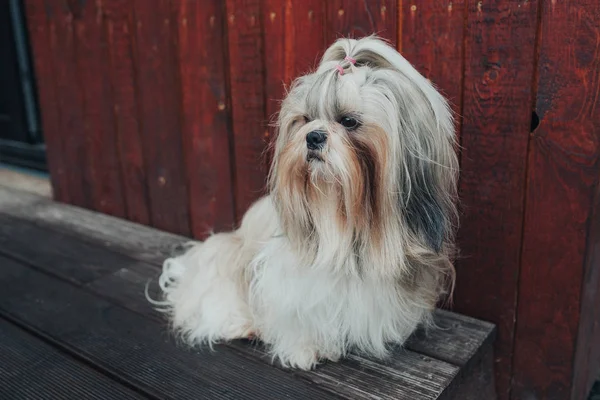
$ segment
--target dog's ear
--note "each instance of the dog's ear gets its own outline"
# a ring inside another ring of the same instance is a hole
[[[436,182],[431,172],[427,172],[412,177],[411,192],[405,206],[405,216],[408,227],[418,236],[423,237],[427,245],[437,252],[441,252],[444,241],[449,234],[451,229],[451,225],[447,211],[441,196],[436,191]]]

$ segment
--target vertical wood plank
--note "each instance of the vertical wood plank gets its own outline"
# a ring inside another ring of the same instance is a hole
[[[249,206],[264,193],[267,172],[266,161],[263,156],[267,141],[266,129],[263,46],[262,35],[261,0],[227,0],[226,4],[228,29],[229,69],[232,115],[232,124],[234,135],[234,184],[236,207],[236,217],[239,221]]]
[[[119,217],[125,217],[125,209],[116,140],[114,116],[113,112],[111,82],[108,72],[108,56],[102,5],[100,1],[70,3],[71,11],[74,17],[73,24],[76,52],[76,67],[79,73],[83,104],[83,131],[72,133],[82,136],[86,154],[84,171],[85,185],[89,187],[90,205],[94,210]],[[71,103],[68,107],[77,107]]]
[[[461,253],[457,267],[457,280],[454,301],[456,311],[496,323],[498,327],[495,355],[496,361],[496,381],[499,399],[507,399],[509,395],[521,243],[521,237],[528,136],[530,127],[532,96],[532,83],[536,37],[537,1],[471,1],[467,3],[467,30],[465,40],[465,64],[463,112],[460,194],[463,204],[463,212],[458,239],[458,245]]]
[[[273,144],[275,130],[274,125],[281,101],[285,93],[284,87],[290,84],[296,77],[313,69],[316,65],[325,48],[325,3],[318,0],[307,0],[300,2],[295,2],[291,0],[264,0],[263,5],[263,40],[265,52],[265,77],[266,115],[270,123],[266,133],[269,143]],[[269,166],[272,158],[273,147],[270,145],[267,157]]]
[[[54,68],[54,44],[56,40],[56,31],[54,23],[50,24],[48,20],[48,12],[52,16],[54,11],[52,6],[38,0],[26,0],[25,5],[25,10],[36,79],[46,151],[47,160],[53,192],[54,199],[61,202],[71,203],[71,198],[69,190],[69,167],[67,158],[64,153],[63,133],[61,127],[60,110],[58,106],[58,96],[55,85],[56,75]]]
[[[181,79],[182,103],[182,132],[188,184],[192,233],[197,238],[204,239],[209,232],[232,229],[234,222],[234,208],[231,182],[230,149],[228,121],[230,113],[227,107],[226,77],[225,72],[226,41],[224,37],[225,10],[220,1],[214,0],[201,2],[190,0],[172,2],[175,11],[179,42],[178,56]]]
[[[465,0],[436,0],[427,2],[417,1],[403,1],[401,12],[402,16],[399,47],[403,56],[422,74],[433,82],[449,101],[456,116],[457,135],[460,131],[460,117],[462,111],[463,68],[464,64],[463,55],[465,13]]]
[[[589,219],[589,225],[587,231],[587,246],[585,254],[584,273],[582,286],[579,327],[576,341],[571,398],[576,399],[588,395],[593,385],[598,379],[598,371],[600,371],[600,325],[600,279],[600,184],[596,182],[594,190],[595,191]]]
[[[572,2],[545,2],[542,10],[536,107],[541,123],[533,133],[530,148],[525,220],[515,346],[513,399],[541,398],[548,399],[584,399],[597,375],[600,358],[597,336],[593,337],[594,329],[598,332],[599,317],[598,288],[600,280],[600,266],[597,262],[599,243],[598,186],[600,150],[600,106],[598,100],[600,89],[600,7],[597,1],[580,0]]]
[[[286,75],[286,81],[308,72],[316,67],[327,46],[331,44],[326,42],[326,3],[319,0],[305,0],[300,2],[291,0],[286,0],[286,51],[285,55]]]
[[[167,231],[186,235],[190,235],[189,202],[182,147],[180,114],[181,108],[177,67],[175,63],[176,57],[170,2],[166,0],[155,1],[151,3],[141,0],[135,0],[134,5],[136,30],[135,37],[135,57],[137,61],[138,95],[141,128],[152,224],[154,227]]]
[[[291,29],[286,29],[290,24],[293,28],[293,22],[287,19],[288,5],[286,0],[263,0],[262,14],[263,26],[263,33],[265,80],[265,107],[266,117],[269,123],[264,133],[267,144],[272,144],[274,133],[274,129],[273,124],[276,118],[276,114],[279,108],[279,104],[283,97],[284,93],[284,85],[289,83],[289,79],[291,79],[291,66],[287,65],[287,53],[294,51],[287,46]],[[271,148],[267,156],[267,162],[270,166],[271,155]]]
[[[391,0],[374,0],[370,1],[358,0],[333,0],[327,2],[328,28],[328,32],[327,36],[329,44],[339,37],[349,37],[358,38],[372,34],[376,34],[390,41],[396,47],[398,35],[398,20],[397,1]]]
[[[56,91],[56,102],[59,112],[59,134],[62,139],[63,146],[61,150],[64,161],[68,195],[68,201],[75,205],[88,208],[92,207],[91,195],[86,177],[86,155],[83,97],[81,91],[80,71],[77,65],[77,59],[73,21],[73,16],[67,0],[45,0],[43,7],[48,19],[50,34],[50,45],[51,57],[41,61],[53,66],[54,75],[50,78],[54,83]]]
[[[114,108],[115,128],[117,139],[117,154],[120,160],[121,173],[127,218],[135,222],[147,225],[150,224],[150,218],[145,168],[142,147],[142,140],[138,118],[138,108],[136,96],[135,61],[133,55],[133,36],[135,32],[133,24],[133,8],[130,0],[103,0],[103,8],[106,20],[106,32],[109,64],[109,74],[111,79]]]

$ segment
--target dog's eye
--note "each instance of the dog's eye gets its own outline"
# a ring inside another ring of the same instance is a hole
[[[359,124],[358,120],[352,117],[346,116],[345,116],[340,119],[339,123],[347,129],[350,130],[356,129],[359,125]]]
[[[310,120],[307,116],[302,116],[295,118],[292,122],[292,126],[295,126],[299,124],[300,123],[305,124],[311,121]]]

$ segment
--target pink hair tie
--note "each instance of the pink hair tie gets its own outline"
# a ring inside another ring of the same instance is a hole
[[[356,61],[357,60],[349,56],[345,56],[344,60],[349,62],[353,65],[355,65]],[[343,75],[344,73],[344,68],[340,65],[339,64],[334,68],[340,73],[338,74]]]

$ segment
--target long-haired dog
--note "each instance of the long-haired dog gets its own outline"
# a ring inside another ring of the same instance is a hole
[[[272,355],[284,365],[309,370],[321,360],[337,360],[352,349],[378,357],[386,356],[390,344],[402,344],[420,323],[427,323],[439,297],[451,291],[455,274],[451,263],[456,216],[457,158],[452,114],[444,97],[395,50],[375,36],[358,40],[340,39],[327,49],[316,71],[297,79],[289,89],[278,117],[274,157],[268,183],[268,195],[257,201],[246,213],[238,231],[215,234],[202,243],[193,243],[183,255],[166,260],[159,281],[164,297],[160,304],[169,314],[172,326],[190,346],[255,336],[265,343]]]

